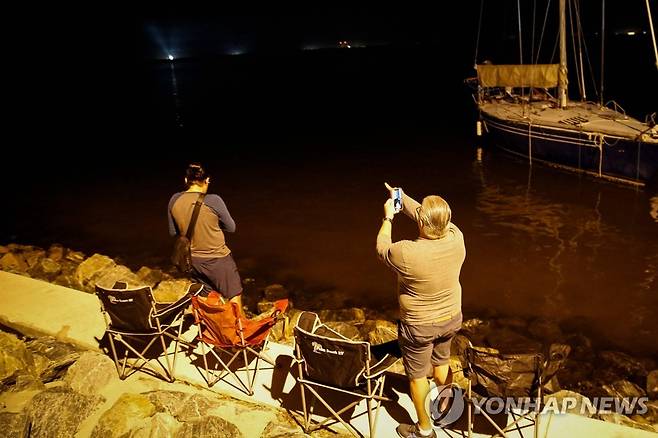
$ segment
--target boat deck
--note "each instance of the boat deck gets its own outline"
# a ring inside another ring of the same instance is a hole
[[[647,124],[608,108],[602,108],[596,104],[584,102],[570,102],[566,109],[560,109],[555,106],[555,102],[551,101],[522,102],[517,103],[502,99],[496,99],[481,103],[479,107],[482,112],[498,119],[512,121],[539,127],[543,126],[571,131],[580,131],[587,134],[600,135],[627,139],[635,141],[640,140],[645,143],[658,144],[658,129],[655,125],[652,129]]]

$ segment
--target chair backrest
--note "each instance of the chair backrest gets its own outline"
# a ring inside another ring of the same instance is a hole
[[[257,320],[247,319],[241,314],[238,304],[230,301],[223,304],[220,295],[213,291],[206,297],[195,296],[191,298],[198,322],[203,325],[201,335],[204,342],[222,347],[243,346],[254,346],[262,344],[267,337],[271,329],[275,325],[277,316],[285,311],[288,305],[288,299],[283,299],[275,302],[271,315]]]
[[[114,330],[137,333],[143,333],[150,332],[157,328],[152,325],[151,316],[154,301],[150,287],[146,286],[132,289],[122,288],[117,284],[118,288],[106,288],[96,285],[96,293],[100,300],[104,311],[106,312],[110,319],[110,328]]]
[[[294,329],[295,342],[304,364],[304,369],[307,377],[316,382],[343,388],[352,388],[360,385],[364,380],[364,373],[368,371],[370,356],[370,343],[363,341],[353,341],[348,339],[321,323],[317,315],[311,312],[303,312],[300,316],[297,324]]]
[[[493,349],[471,346],[467,348],[466,355],[469,371],[476,378],[475,391],[485,396],[512,397],[528,397],[533,395],[539,383],[543,367],[543,357],[540,353],[526,354],[503,354]]]
[[[239,315],[239,309],[237,303],[231,302],[222,303],[212,292],[207,298],[203,297],[192,297],[192,303],[196,312],[197,318],[202,322],[205,329],[203,335],[205,340],[213,344],[217,344],[223,346],[241,345],[240,328],[241,321]]]

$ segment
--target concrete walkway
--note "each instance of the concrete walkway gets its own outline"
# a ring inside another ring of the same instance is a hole
[[[98,341],[104,333],[105,325],[97,298],[93,295],[21,276],[0,271],[0,323],[29,335],[49,335],[84,348],[98,350]],[[230,376],[214,385],[212,391],[244,400],[286,409],[294,414],[301,409],[300,392],[295,380],[289,371],[292,366],[293,349],[285,345],[270,343],[267,354],[276,360],[277,368],[263,363],[255,381],[253,396],[248,396]],[[628,437],[656,437],[652,433],[570,414],[541,415],[539,437],[559,438],[566,437],[595,437],[599,438]],[[377,425],[377,437],[396,437],[395,429],[400,422],[411,422],[416,419],[412,402],[407,394],[408,385],[404,377],[393,375],[387,378],[387,387],[394,401],[384,404],[380,410]],[[200,349],[196,348],[192,353],[178,355],[176,370],[177,379],[205,387]],[[351,424],[366,437],[368,433],[368,424],[364,401],[353,411]],[[444,437],[467,436],[461,430],[447,431],[439,430],[436,435]],[[191,326],[183,336],[192,341],[195,336],[195,327]],[[522,429],[523,437],[533,437],[532,428]],[[347,432],[339,424],[334,429],[343,433]],[[476,431],[485,432],[476,424]],[[476,432],[474,437],[487,436]],[[253,359],[250,367],[256,366]],[[520,436],[517,432],[509,436]]]

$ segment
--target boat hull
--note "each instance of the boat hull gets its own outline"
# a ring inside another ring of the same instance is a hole
[[[575,128],[574,129],[532,125],[522,121],[503,120],[482,111],[481,118],[484,123],[484,130],[491,144],[512,153],[525,157],[530,161],[538,161],[562,168],[635,185],[654,184],[658,178],[658,144],[613,137],[604,137]]]

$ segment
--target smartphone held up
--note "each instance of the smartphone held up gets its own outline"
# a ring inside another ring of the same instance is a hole
[[[396,213],[402,210],[402,190],[399,188],[394,188],[392,192],[392,195],[393,203]]]

